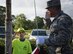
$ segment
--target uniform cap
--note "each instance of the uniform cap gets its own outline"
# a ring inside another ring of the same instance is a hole
[[[61,6],[60,0],[49,0],[48,2],[47,0],[47,5],[46,9],[51,8],[49,7]]]

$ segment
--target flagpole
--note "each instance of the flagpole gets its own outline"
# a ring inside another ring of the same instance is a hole
[[[36,1],[34,0],[34,4],[35,14],[35,18],[37,17],[36,6]],[[36,22],[37,30],[38,28],[38,24],[37,20],[36,18]]]
[[[36,19],[37,17],[36,6],[36,1],[34,0],[34,5],[35,13],[35,17]],[[37,34],[38,36],[38,24],[37,18],[36,20],[36,22]],[[39,46],[37,45],[36,45],[37,47]]]

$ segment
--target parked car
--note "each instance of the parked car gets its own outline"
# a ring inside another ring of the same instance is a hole
[[[46,31],[45,29],[33,29],[30,35],[29,41],[30,40],[35,39],[36,40],[36,44],[44,44],[45,39],[49,38],[49,36]]]
[[[4,38],[5,36],[5,26],[0,26],[0,38]]]
[[[0,26],[0,38],[5,38],[5,26]],[[12,37],[14,33],[14,32],[12,29]]]

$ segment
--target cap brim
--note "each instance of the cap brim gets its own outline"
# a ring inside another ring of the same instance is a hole
[[[44,8],[46,9],[50,8],[48,7]]]
[[[44,8],[47,9],[48,9],[52,7],[53,6],[49,6],[49,7]]]

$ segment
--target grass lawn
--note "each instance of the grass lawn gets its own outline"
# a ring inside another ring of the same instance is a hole
[[[31,33],[32,30],[25,30],[26,33],[25,38],[28,39],[29,39],[29,37]]]

